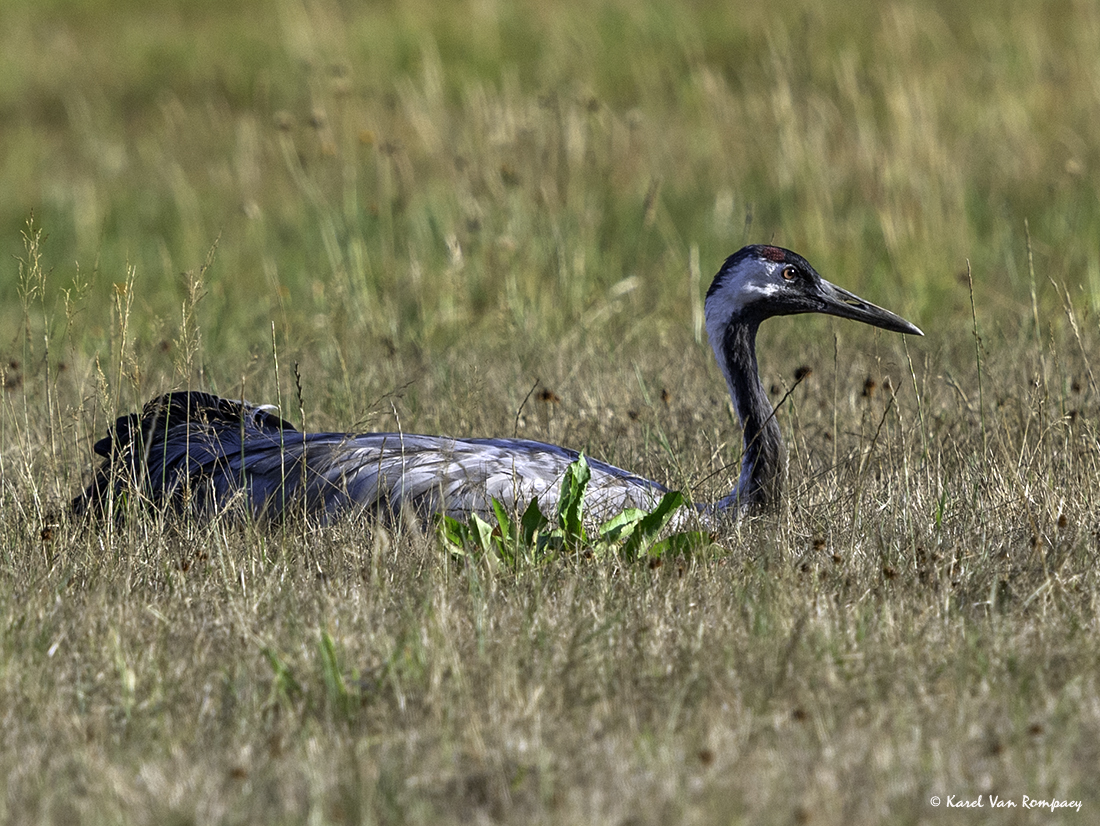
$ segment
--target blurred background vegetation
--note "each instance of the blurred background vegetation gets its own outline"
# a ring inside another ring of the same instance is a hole
[[[70,366],[82,372],[110,339],[119,290],[133,268],[131,335],[144,369],[139,395],[179,383],[239,383],[247,358],[271,350],[271,321],[289,350],[336,383],[348,366],[410,344],[425,352],[506,344],[519,359],[593,320],[616,335],[639,324],[690,327],[694,302],[723,258],[745,242],[772,241],[800,250],[827,276],[915,318],[934,334],[970,316],[964,273],[971,263],[980,318],[1011,327],[1032,314],[1024,222],[1030,224],[1040,306],[1060,307],[1048,279],[1063,285],[1088,313],[1100,302],[1100,58],[1100,9],[1092,2],[771,3],[519,2],[339,2],[332,0],[133,2],[126,0],[7,0],[0,43],[0,345],[18,359],[27,332],[18,271],[29,217],[44,232],[45,314],[60,333],[65,289],[75,305]],[[190,301],[201,350],[183,369],[176,343]],[[691,278],[693,248],[703,280]]]

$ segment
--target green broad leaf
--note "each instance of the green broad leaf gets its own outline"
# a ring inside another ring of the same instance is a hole
[[[516,538],[516,527],[508,513],[507,509],[495,496],[492,500],[492,506],[500,531],[501,537],[509,541],[514,542]]]
[[[521,548],[519,542],[519,527],[509,514],[507,507],[495,497],[491,501],[497,525],[493,530],[491,539],[496,552],[503,561],[514,567],[521,554]]]
[[[559,502],[559,525],[564,531],[567,544],[575,546],[580,544],[586,539],[582,520],[584,495],[591,476],[590,470],[583,453],[567,469],[563,480]]]
[[[555,530],[540,533],[537,537],[536,542],[536,558],[540,560],[561,553],[569,546],[566,541],[562,529],[553,529]]]
[[[493,547],[493,527],[487,522],[475,513],[471,513],[470,522],[470,534],[479,550],[483,553],[489,553]]]
[[[637,524],[647,515],[644,510],[636,508],[628,508],[602,524],[599,529],[600,540],[606,542],[618,542],[626,540],[633,532]]]
[[[465,555],[467,544],[470,538],[469,529],[466,525],[450,516],[443,514],[439,523],[439,535],[455,554]]]
[[[654,510],[647,514],[638,522],[623,549],[623,554],[627,560],[632,561],[637,558],[638,554],[646,550],[660,532],[667,524],[673,513],[683,505],[684,501],[683,495],[677,491],[672,491],[664,495]]]
[[[523,543],[528,547],[535,547],[537,537],[549,523],[539,507],[537,498],[532,498],[520,520],[520,525]]]

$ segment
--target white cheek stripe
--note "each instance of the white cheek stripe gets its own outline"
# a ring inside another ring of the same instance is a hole
[[[705,306],[705,315],[709,335],[713,328],[723,328],[730,318],[741,313],[748,306],[756,302],[770,297],[780,292],[781,288],[777,285],[771,284],[744,284],[735,290],[723,290],[709,299]]]

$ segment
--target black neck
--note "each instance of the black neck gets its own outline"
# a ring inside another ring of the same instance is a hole
[[[739,510],[769,510],[775,508],[780,500],[785,453],[779,426],[773,414],[773,408],[760,381],[754,343],[760,322],[753,320],[744,321],[734,318],[726,329],[721,345],[721,358],[732,399],[743,430],[743,445],[742,471],[736,491],[720,503],[720,508],[733,507]]]

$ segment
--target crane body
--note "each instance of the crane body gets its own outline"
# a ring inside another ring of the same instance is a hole
[[[576,450],[529,440],[435,436],[400,433],[302,433],[266,408],[201,392],[175,392],[153,399],[141,413],[119,417],[111,434],[94,447],[106,459],[89,487],[72,502],[75,512],[103,511],[112,493],[134,491],[156,504],[173,504],[203,515],[240,509],[255,516],[280,516],[295,509],[327,519],[352,510],[367,510],[391,516],[408,507],[424,517],[437,512],[460,518],[472,513],[490,514],[493,499],[519,511],[535,498],[545,514],[554,511],[565,470],[580,456]],[[924,335],[906,320],[824,280],[803,257],[779,247],[752,244],[726,259],[706,294],[705,315],[707,334],[744,432],[741,471],[736,489],[715,503],[700,503],[676,521],[694,518],[707,525],[747,511],[774,508],[780,500],[785,454],[779,427],[759,377],[755,344],[759,323],[772,316],[814,312],[849,318],[899,333]],[[652,509],[669,490],[663,485],[602,462],[588,459],[591,475],[584,504],[591,518],[606,519],[627,508]]]
[[[117,421],[114,435],[98,442],[95,450],[107,459],[83,497],[86,502],[78,509],[102,509],[106,495],[120,483],[139,489],[155,501],[171,502],[202,514],[241,508],[257,517],[296,509],[329,517],[365,507],[391,514],[409,506],[419,514],[445,513],[460,519],[472,512],[490,515],[494,498],[510,509],[522,509],[535,497],[544,513],[552,512],[566,470],[579,456],[578,451],[530,440],[486,438],[467,439],[404,433],[303,433],[262,407],[195,391],[169,393],[148,403],[140,416],[132,414]],[[591,474],[585,501],[589,513],[613,515],[629,507],[652,509],[668,488],[599,461],[586,458]]]

